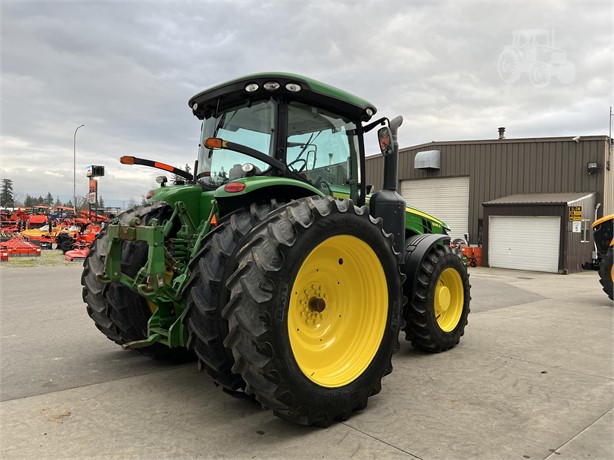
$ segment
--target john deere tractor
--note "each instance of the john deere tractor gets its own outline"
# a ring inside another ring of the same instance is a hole
[[[198,156],[193,175],[165,164],[135,157],[122,157],[121,163],[157,167],[185,180],[170,185],[164,175],[158,178],[160,187],[148,193],[147,204],[124,213],[106,227],[93,244],[82,275],[83,295],[89,316],[110,340],[151,357],[180,363],[196,356],[200,366],[228,393],[254,398],[280,417],[300,424],[326,426],[367,406],[367,399],[380,391],[382,378],[392,371],[391,357],[399,347],[399,329],[416,348],[431,352],[441,352],[458,344],[466,326],[470,302],[468,275],[460,257],[450,247],[445,223],[408,206],[397,192],[397,132],[403,118],[373,120],[377,108],[365,100],[312,79],[285,73],[264,73],[239,78],[201,92],[189,100],[189,108],[202,123]],[[385,163],[383,189],[370,195],[365,180],[365,135],[375,128]]]

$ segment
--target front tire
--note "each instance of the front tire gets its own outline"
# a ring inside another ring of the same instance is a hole
[[[348,200],[340,201],[326,197],[300,199],[270,214],[262,225],[255,229],[237,256],[238,268],[227,282],[232,295],[223,313],[230,326],[225,345],[232,350],[235,361],[233,371],[240,373],[246,383],[246,391],[278,416],[299,424],[327,426],[337,420],[345,420],[355,411],[365,407],[370,396],[379,393],[383,376],[392,372],[391,356],[398,348],[398,334],[403,297],[398,255],[394,251],[391,237],[384,234],[380,220],[371,219],[366,208],[357,208]]]
[[[461,259],[453,251],[448,245],[436,245],[431,248],[418,268],[418,273],[412,278],[416,279],[415,293],[407,282],[404,287],[405,295],[411,300],[404,308],[403,314],[406,324],[406,340],[410,341],[413,346],[426,352],[439,352],[447,350],[458,344],[468,322],[467,318],[470,311],[470,292],[469,277]]]

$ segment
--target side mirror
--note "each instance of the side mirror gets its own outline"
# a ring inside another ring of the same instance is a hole
[[[382,155],[387,156],[393,153],[393,148],[394,150],[392,139],[392,134],[391,129],[387,126],[378,129],[378,140],[380,148]]]

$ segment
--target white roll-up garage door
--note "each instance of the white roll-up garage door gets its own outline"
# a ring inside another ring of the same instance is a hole
[[[490,216],[489,223],[489,235],[488,262],[491,267],[558,273],[560,242],[560,217],[544,216]]]
[[[427,213],[445,222],[451,229],[452,238],[462,238],[468,230],[469,184],[469,177],[455,177],[451,178],[423,179],[419,180],[406,180],[401,182],[401,194],[408,205]]]

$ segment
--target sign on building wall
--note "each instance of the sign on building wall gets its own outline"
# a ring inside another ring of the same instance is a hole
[[[569,220],[574,222],[577,221],[581,221],[582,219],[582,206],[570,206],[569,209]]]
[[[572,223],[572,232],[575,233],[581,233],[582,225],[582,221],[580,220],[574,220]]]

